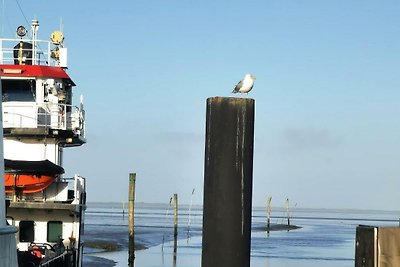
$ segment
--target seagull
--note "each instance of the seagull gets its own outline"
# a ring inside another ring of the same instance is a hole
[[[246,74],[244,79],[239,82],[236,86],[232,92],[233,93],[247,93],[251,91],[253,87],[254,83],[254,80],[256,80],[256,77],[251,74]]]

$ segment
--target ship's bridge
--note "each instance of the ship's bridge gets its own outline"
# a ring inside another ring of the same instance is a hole
[[[79,145],[85,143],[85,113],[83,107],[82,96],[79,106],[72,105],[72,89],[75,85],[65,70],[67,66],[67,50],[63,44],[64,37],[61,32],[54,32],[49,41],[37,40],[36,36],[38,25],[32,23],[32,39],[25,38],[26,30],[21,25],[17,30],[18,39],[0,39],[0,71],[2,90],[2,100],[4,136],[50,136],[66,140],[61,145],[70,146]]]

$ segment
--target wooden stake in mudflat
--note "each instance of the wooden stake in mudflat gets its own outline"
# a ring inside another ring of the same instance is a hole
[[[267,230],[269,233],[270,225],[270,219],[271,207],[271,203],[272,197],[268,197],[267,204]]]
[[[187,233],[187,237],[189,240],[190,231],[191,215],[191,210],[193,203],[193,198],[195,190],[195,189],[194,187],[192,191],[190,203],[188,211],[188,222]]]
[[[135,257],[134,250],[135,245],[134,240],[134,211],[135,191],[135,187],[136,173],[130,173],[129,176],[129,196],[128,200],[129,204],[129,256],[128,261],[129,267],[133,267],[134,265],[134,261]]]
[[[290,216],[289,203],[289,199],[287,198],[286,202],[287,216],[287,225],[290,226]]]
[[[253,159],[255,99],[244,98],[212,97],[207,99],[206,118],[205,164],[204,181],[202,263],[202,267],[250,267],[250,247],[251,225]]]
[[[177,235],[178,223],[178,195],[175,193],[173,197],[174,209],[174,237],[178,236]]]
[[[177,245],[178,227],[178,196],[175,192],[173,199],[174,205],[174,245],[173,262],[173,267],[177,266],[176,265],[177,253]]]

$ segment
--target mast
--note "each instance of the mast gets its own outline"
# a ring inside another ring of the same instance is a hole
[[[0,266],[18,267],[15,234],[18,231],[15,227],[7,225],[6,221],[5,200],[5,192],[4,179],[0,179],[0,247],[3,251],[3,253],[0,253]],[[3,146],[3,142],[0,142],[0,177],[4,177],[4,169]],[[0,105],[0,140],[3,140],[3,128],[1,116],[2,112],[2,105]],[[0,94],[1,92],[1,81],[0,83]]]
[[[37,46],[38,48],[37,39],[37,33],[39,28],[39,24],[38,20],[34,19],[33,21],[32,19],[32,34],[33,34],[32,38],[33,42],[32,55],[32,59],[33,65],[37,65],[38,64],[36,54],[37,56]]]

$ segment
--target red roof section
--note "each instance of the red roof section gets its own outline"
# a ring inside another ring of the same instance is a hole
[[[50,66],[36,65],[11,65],[0,65],[1,74],[0,75],[6,77],[39,77],[56,78],[60,78],[72,80],[70,78],[63,68],[59,67]]]

